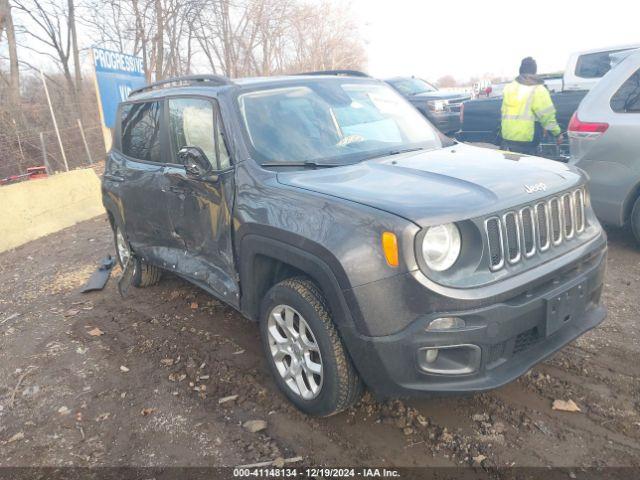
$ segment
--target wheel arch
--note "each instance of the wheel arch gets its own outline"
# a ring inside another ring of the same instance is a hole
[[[240,280],[241,290],[240,309],[247,318],[255,321],[259,320],[261,301],[269,288],[280,281],[296,276],[306,276],[316,283],[325,296],[331,310],[334,322],[339,326],[345,322],[353,322],[352,314],[358,314],[349,308],[343,291],[348,287],[345,272],[336,271],[329,264],[338,261],[330,252],[316,243],[287,232],[288,238],[294,242],[287,241],[262,234],[250,233],[243,236],[240,243]],[[305,245],[301,248],[300,242]]]
[[[635,203],[640,197],[640,179],[629,191],[624,201],[623,208],[623,225],[629,222]]]
[[[116,229],[119,228],[124,234],[124,222],[123,222],[116,205],[110,197],[111,196],[103,196],[103,205],[105,209],[107,216],[108,221],[112,231],[115,251],[116,258],[119,264],[121,264],[120,256],[118,250],[116,234]]]
[[[113,229],[115,228],[116,222],[115,218],[113,214],[110,210],[107,209],[106,211],[108,220],[111,227]]]
[[[125,224],[124,219],[122,204],[120,198],[109,192],[103,193],[103,205],[106,211],[108,219],[112,228],[117,225],[124,227]]]

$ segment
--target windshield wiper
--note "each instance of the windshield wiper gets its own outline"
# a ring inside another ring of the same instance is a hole
[[[416,151],[423,150],[426,148],[424,147],[413,147],[415,148],[398,149],[390,151],[385,155],[394,155],[411,152]]]
[[[288,162],[285,161],[281,162],[267,162],[259,164],[264,167],[309,167],[313,168],[324,167],[334,167],[348,165],[343,163],[319,163],[314,161],[296,162]]]
[[[271,161],[259,164],[263,167],[286,167],[309,168],[325,168],[352,165],[360,162],[332,163],[320,163],[313,161],[296,162],[278,161]],[[370,160],[376,158],[395,155],[427,149],[424,147],[411,147],[413,148],[397,149],[391,150],[363,159],[362,161]]]
[[[398,149],[388,151],[368,157],[364,160],[369,160],[382,157],[389,156],[412,152],[427,149],[424,147],[412,147],[414,148]]]

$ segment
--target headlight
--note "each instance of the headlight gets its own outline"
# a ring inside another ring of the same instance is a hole
[[[431,270],[438,271],[443,271],[449,269],[456,261],[460,255],[461,247],[461,237],[458,229],[454,224],[450,223],[429,228],[424,237],[422,245],[422,251],[423,257],[427,265]]]
[[[448,101],[442,100],[431,100],[427,102],[427,104],[430,110],[440,112],[438,111],[443,111],[447,102]]]

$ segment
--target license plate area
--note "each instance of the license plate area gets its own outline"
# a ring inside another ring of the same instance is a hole
[[[583,313],[585,301],[586,289],[586,285],[584,282],[569,288],[555,292],[546,297],[547,303],[546,332],[546,336],[552,335],[564,326],[572,322]]]

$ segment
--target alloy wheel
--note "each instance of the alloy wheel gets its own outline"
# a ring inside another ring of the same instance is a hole
[[[297,395],[306,400],[310,400],[316,397],[321,391],[323,380],[323,365],[319,347],[311,329],[305,319],[298,311],[287,305],[278,305],[269,313],[267,329],[270,351],[277,370],[290,390]]]
[[[116,246],[118,251],[118,255],[121,262],[123,269],[127,265],[131,255],[130,249],[128,243],[124,237],[120,228],[116,228]]]

